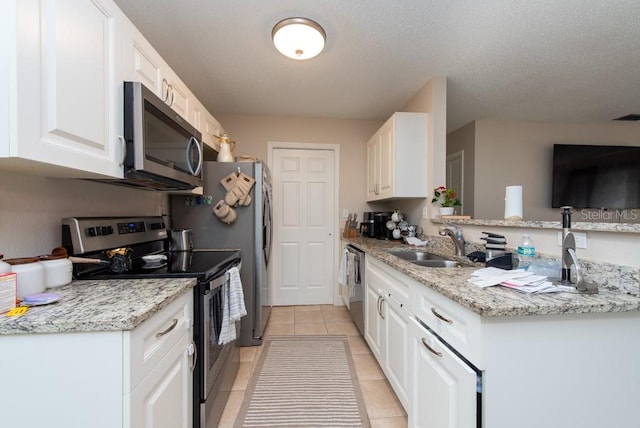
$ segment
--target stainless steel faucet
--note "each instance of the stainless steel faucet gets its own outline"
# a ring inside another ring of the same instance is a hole
[[[445,226],[439,230],[439,235],[444,236],[449,236],[453,240],[457,256],[464,256],[464,240],[462,228],[450,223],[444,222]]]

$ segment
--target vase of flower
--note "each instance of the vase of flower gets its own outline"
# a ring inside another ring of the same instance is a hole
[[[454,189],[448,189],[444,186],[440,186],[434,189],[434,196],[431,202],[440,206],[440,216],[445,216],[454,214],[455,207],[461,206],[461,201],[457,197],[457,195]]]

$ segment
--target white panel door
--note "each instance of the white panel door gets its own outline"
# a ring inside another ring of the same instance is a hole
[[[334,244],[333,229],[335,184],[334,179],[335,158],[333,150],[274,149],[273,168],[274,268],[273,305],[284,305],[333,304],[335,283],[334,272]]]

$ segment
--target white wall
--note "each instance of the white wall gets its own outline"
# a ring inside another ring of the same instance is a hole
[[[51,250],[61,245],[61,229],[60,220],[65,217],[76,216],[159,215],[167,213],[167,197],[164,193],[124,188],[124,187],[76,179],[57,179],[32,176],[0,171],[0,249],[0,253],[9,258],[49,254]]]

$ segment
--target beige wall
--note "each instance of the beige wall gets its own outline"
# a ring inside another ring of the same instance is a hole
[[[382,125],[383,121],[284,117],[218,114],[216,117],[237,144],[234,155],[251,155],[267,161],[267,142],[281,142],[331,144],[338,144],[340,148],[340,155],[339,212],[340,220],[344,209],[357,213],[361,220],[363,211],[369,210],[365,202],[366,188],[366,142],[377,129]]]
[[[554,143],[567,144],[636,145],[640,144],[640,127],[636,124],[619,123],[613,124],[578,124],[484,121],[475,121],[475,184],[474,217],[481,219],[504,219],[505,187],[509,185],[523,185],[523,214],[525,220],[545,220],[560,221],[559,209],[551,209],[552,152]]]
[[[462,198],[463,209],[462,214],[469,215],[474,219],[475,199],[475,188],[474,184],[475,170],[475,136],[476,122],[473,122],[447,135],[447,155],[461,151],[463,152],[464,171],[463,172],[463,200]]]
[[[22,257],[49,254],[51,250],[61,244],[61,231],[60,220],[65,217],[74,216],[160,215],[167,213],[167,197],[164,193],[124,188],[124,187],[75,179],[54,179],[11,173],[0,170],[0,254],[4,254],[5,258]]]

